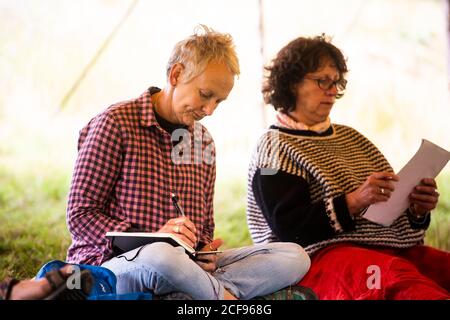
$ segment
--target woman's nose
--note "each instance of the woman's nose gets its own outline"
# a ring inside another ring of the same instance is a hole
[[[212,115],[216,107],[216,103],[212,101],[203,106],[202,111],[205,115],[209,116]]]
[[[326,93],[327,95],[331,95],[336,96],[338,92],[336,85],[337,84],[333,84],[327,91],[326,89]]]

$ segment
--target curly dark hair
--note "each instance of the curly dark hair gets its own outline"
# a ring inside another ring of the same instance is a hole
[[[265,103],[273,105],[275,109],[286,113],[295,109],[296,103],[296,94],[295,89],[296,85],[302,81],[307,73],[315,72],[319,69],[324,59],[331,59],[334,63],[339,73],[340,79],[344,79],[345,75],[348,71],[345,59],[342,52],[330,42],[330,38],[323,34],[312,38],[300,37],[293,40],[280,50],[270,66],[265,67],[268,74],[265,78],[262,90]],[[343,95],[337,95],[336,98],[340,98]]]

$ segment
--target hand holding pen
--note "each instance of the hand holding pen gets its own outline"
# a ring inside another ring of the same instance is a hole
[[[197,255],[195,261],[202,269],[206,271],[211,273],[215,271],[217,268],[217,254],[212,253],[208,253],[208,254]],[[219,253],[222,251],[217,251],[219,248],[223,243],[224,242],[220,239],[216,239],[211,242],[212,243],[206,244],[202,249],[201,247],[200,251],[209,252],[215,252]]]
[[[177,211],[181,216],[185,217],[185,215],[184,211],[180,205],[178,196],[175,195],[177,194],[171,193],[171,199]]]
[[[158,232],[171,233],[175,235],[182,240],[190,245],[190,246],[195,247],[197,243],[196,228],[192,221],[185,215],[183,210],[179,203],[178,198],[175,194],[172,193],[171,196],[172,201],[176,209],[180,216],[179,217],[170,219],[166,223]]]

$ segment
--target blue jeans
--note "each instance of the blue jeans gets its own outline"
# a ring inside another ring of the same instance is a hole
[[[248,299],[272,293],[301,280],[311,266],[309,257],[302,247],[294,243],[274,243],[262,244],[227,250],[217,256],[217,270],[212,273],[206,272],[189,257],[181,247],[175,247],[163,242],[157,242],[144,247],[133,261],[128,261],[124,258],[114,257],[101,265],[113,271],[117,278],[117,293],[140,292],[151,292],[158,296],[172,292],[182,292],[196,300],[205,300],[224,299],[224,288],[239,299]],[[130,259],[134,258],[139,247],[122,255]]]

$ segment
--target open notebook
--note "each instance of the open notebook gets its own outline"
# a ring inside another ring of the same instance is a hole
[[[106,237],[112,241],[112,246],[115,250],[123,253],[153,242],[165,242],[170,244],[174,246],[179,246],[183,247],[188,255],[192,258],[194,258],[199,255],[205,254],[209,254],[220,253],[220,251],[197,251],[185,242],[174,235],[170,233],[159,233],[137,232],[107,232]]]

